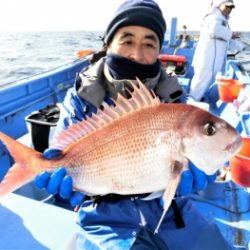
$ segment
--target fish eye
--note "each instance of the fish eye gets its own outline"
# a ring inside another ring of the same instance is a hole
[[[216,132],[216,127],[215,127],[213,122],[210,121],[208,122],[204,125],[204,131],[206,135],[211,136],[215,134]]]

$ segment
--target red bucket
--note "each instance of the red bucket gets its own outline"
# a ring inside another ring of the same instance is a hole
[[[244,137],[242,138],[243,144],[243,146],[240,152],[235,156],[231,159],[230,164],[232,180],[236,183],[242,186],[246,187],[250,187],[250,137]]]
[[[233,102],[238,96],[243,85],[241,81],[233,79],[217,79],[218,88],[220,100],[224,102]]]

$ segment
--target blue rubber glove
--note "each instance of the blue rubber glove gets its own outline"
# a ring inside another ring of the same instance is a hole
[[[204,189],[207,185],[207,183],[210,183],[215,181],[217,175],[216,174],[212,175],[207,175],[196,167],[192,162],[189,162],[189,170],[184,171],[182,174],[180,183],[178,187],[177,192],[180,195],[186,195],[192,192],[200,191]]]
[[[74,207],[80,205],[83,201],[85,196],[82,192],[73,191],[73,182],[72,177],[67,175],[66,169],[63,167],[57,169],[52,173],[45,171],[36,176],[35,183],[35,185],[39,188],[46,188],[46,189],[49,194],[53,194],[53,195],[58,193],[62,198],[71,200],[70,201],[70,205]],[[57,158],[61,156],[61,151],[57,149],[47,149],[43,154],[44,158],[48,159],[52,159]]]

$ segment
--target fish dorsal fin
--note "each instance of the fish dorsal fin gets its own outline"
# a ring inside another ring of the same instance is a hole
[[[51,146],[52,148],[56,148],[62,150],[68,146],[82,137],[95,131],[113,122],[113,121],[132,113],[138,110],[143,108],[155,106],[160,104],[159,98],[155,95],[153,91],[149,90],[138,78],[137,81],[138,87],[134,82],[130,81],[131,86],[133,87],[133,91],[127,90],[131,96],[128,100],[125,97],[118,93],[117,100],[113,100],[114,106],[105,105],[103,110],[99,109],[96,114],[93,113],[91,117],[86,117],[86,119],[82,121],[72,125],[67,129],[58,134],[54,139]]]

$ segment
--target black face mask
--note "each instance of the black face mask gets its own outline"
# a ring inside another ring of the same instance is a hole
[[[161,68],[161,64],[159,60],[158,60],[154,63],[149,65],[145,64],[141,64],[130,60],[124,57],[117,55],[118,54],[109,53],[106,58],[106,62],[109,68],[110,72],[112,76],[115,80],[120,80],[127,79],[132,80],[136,79],[136,77],[142,80],[155,77],[159,72]]]

